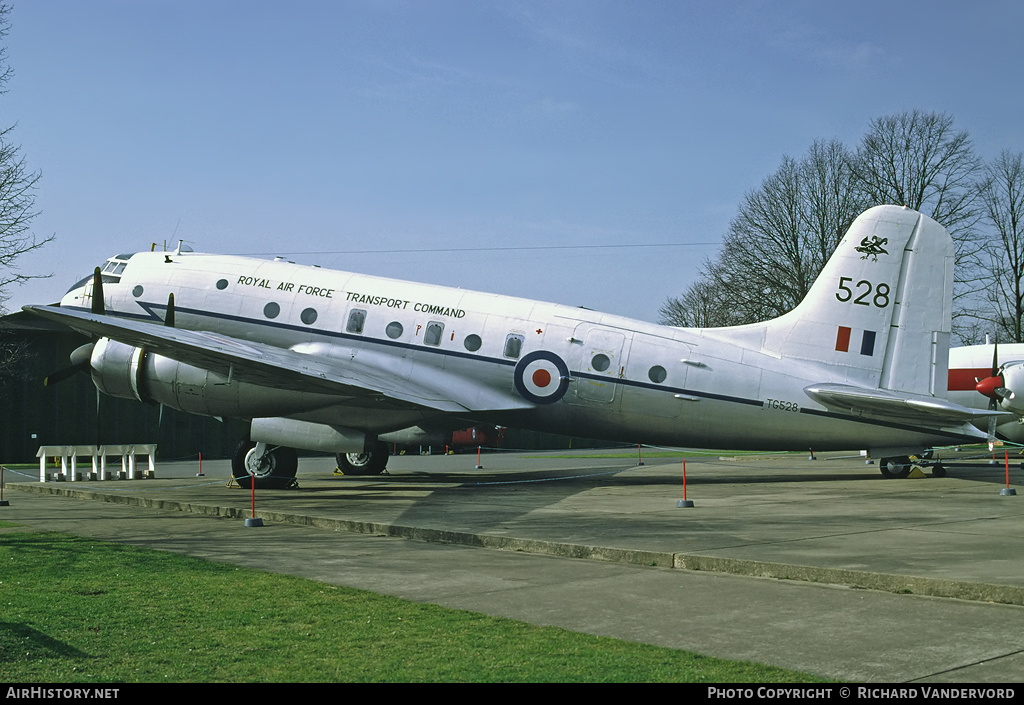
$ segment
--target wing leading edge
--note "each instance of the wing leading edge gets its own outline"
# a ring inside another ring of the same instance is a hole
[[[368,355],[321,355],[324,347],[312,345],[297,351],[208,332],[171,328],[147,322],[121,319],[86,311],[52,306],[28,306],[23,309],[39,316],[62,323],[85,334],[113,339],[186,364],[209,370],[229,380],[289,390],[331,394],[364,400],[382,397],[417,407],[452,413],[533,408],[527,401],[432,367],[417,368],[415,381],[406,377],[396,379],[394,373],[384,368],[385,361]]]

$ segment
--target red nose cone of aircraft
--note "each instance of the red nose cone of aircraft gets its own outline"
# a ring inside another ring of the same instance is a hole
[[[983,395],[989,398],[993,399],[997,398],[995,391],[998,388],[1004,386],[1003,380],[997,376],[992,376],[979,381],[976,386],[976,390]]]

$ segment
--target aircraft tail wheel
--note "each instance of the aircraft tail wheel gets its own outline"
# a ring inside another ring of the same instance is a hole
[[[383,474],[389,458],[386,442],[377,442],[372,450],[361,453],[337,454],[336,458],[338,467],[342,474],[350,476],[371,476]]]
[[[909,456],[901,456],[899,457],[892,457],[880,459],[879,467],[881,472],[884,477],[889,479],[898,478],[904,478],[908,476],[912,468],[912,464]]]
[[[236,483],[242,488],[251,489],[254,481],[256,489],[285,489],[291,487],[295,482],[298,461],[296,449],[281,446],[271,447],[243,439],[238,445],[232,458],[232,474]]]

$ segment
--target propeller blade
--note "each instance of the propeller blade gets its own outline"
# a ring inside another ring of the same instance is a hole
[[[976,388],[979,392],[986,396],[990,399],[988,406],[989,411],[996,411],[998,408],[999,397],[998,390],[1004,387],[1005,383],[1000,374],[998,355],[998,337],[993,344],[993,355],[991,373],[990,377],[979,382]],[[995,440],[996,418],[990,417],[988,425],[988,434],[990,443]]]
[[[44,378],[43,383],[44,386],[51,386],[69,378],[80,371],[84,372],[89,370],[89,362],[87,359],[85,362],[72,365],[57,371]]]
[[[101,315],[105,314],[105,307],[102,283],[101,267],[96,267],[94,271],[93,281],[92,302],[91,308],[92,313]]]
[[[89,343],[76,348],[70,355],[71,365],[47,376],[43,381],[44,386],[50,386],[58,383],[72,376],[78,371],[88,372],[90,366],[91,356],[94,345],[93,343]]]
[[[978,380],[976,387],[977,391],[990,399],[988,406],[988,410],[992,411],[997,410],[1000,397],[997,390],[1004,387],[1005,383],[1000,372],[998,357],[998,339],[993,345],[993,357],[990,377],[982,380]]]
[[[175,294],[169,293],[164,323],[165,326],[173,328],[175,324],[174,295]]]
[[[994,393],[995,386],[1002,386],[1002,381],[997,377],[998,371],[998,339],[996,338],[993,345],[993,356],[991,373],[989,380],[995,380],[988,385],[989,393],[985,395],[990,399],[988,406],[988,410],[993,411],[997,409],[997,398]],[[990,439],[992,436],[992,430],[994,426],[993,420],[990,419]]]

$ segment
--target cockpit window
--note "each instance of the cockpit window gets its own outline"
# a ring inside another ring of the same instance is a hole
[[[118,254],[111,258],[101,267],[102,281],[105,284],[115,284],[120,282],[120,277],[124,270],[128,260],[135,255],[134,254]],[[89,274],[77,282],[68,289],[68,293],[88,284],[93,278],[93,274]]]

